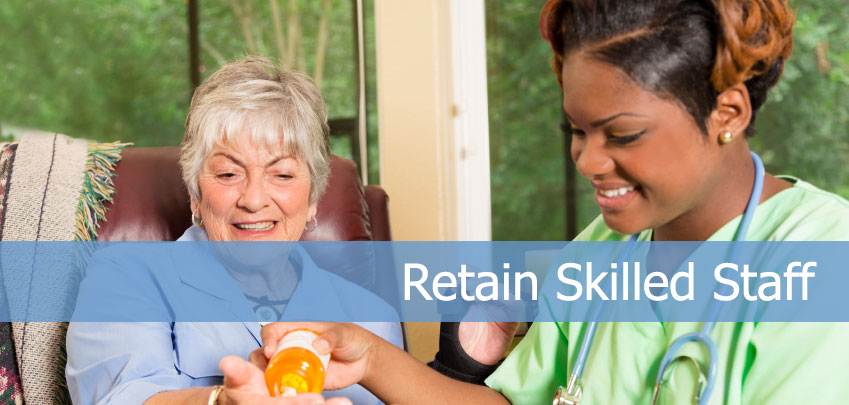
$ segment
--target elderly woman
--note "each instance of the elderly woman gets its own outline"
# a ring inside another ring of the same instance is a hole
[[[292,398],[269,398],[261,369],[246,361],[261,342],[259,321],[276,321],[283,315],[309,307],[298,292],[297,281],[309,277],[332,292],[357,288],[336,276],[319,270],[303,250],[251,245],[249,258],[225,246],[213,255],[204,255],[200,246],[178,243],[163,255],[112,247],[102,250],[92,258],[80,290],[75,319],[113,320],[117,311],[126,321],[184,319],[194,320],[190,311],[197,308],[232,310],[240,321],[256,315],[257,321],[205,323],[193,322],[144,322],[98,323],[72,322],[67,333],[68,363],[66,371],[70,391],[76,403],[154,404],[323,403],[322,396],[310,393]],[[193,225],[179,241],[298,241],[305,229],[315,226],[316,205],[328,181],[330,157],[326,108],[315,85],[303,74],[282,71],[265,59],[253,57],[223,66],[196,90],[191,102],[181,153],[183,177],[190,194]],[[377,399],[359,386],[326,395],[342,397],[327,402],[338,403],[378,403]],[[361,325],[378,335],[400,345],[400,325],[396,323],[370,323]],[[356,304],[326,300],[319,309],[326,312],[341,311]],[[151,312],[121,314],[115,303],[124,303]],[[389,306],[370,294],[373,306]]]

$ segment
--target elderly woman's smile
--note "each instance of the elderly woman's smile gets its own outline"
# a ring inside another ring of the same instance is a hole
[[[203,165],[198,177],[200,201],[192,200],[192,208],[200,218],[210,241],[291,241],[299,239],[307,222],[314,217],[316,209],[315,204],[310,204],[310,174],[307,165],[287,152],[282,142],[272,148],[262,139],[243,133],[232,140],[217,144]]]

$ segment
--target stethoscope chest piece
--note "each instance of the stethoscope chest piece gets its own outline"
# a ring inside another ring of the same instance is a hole
[[[559,386],[555,394],[552,405],[579,405],[581,400],[582,390],[581,386],[578,382],[576,377],[573,374],[570,379],[568,387]]]

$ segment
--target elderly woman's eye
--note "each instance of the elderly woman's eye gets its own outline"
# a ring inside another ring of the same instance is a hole
[[[216,178],[219,182],[224,183],[231,183],[238,182],[241,178],[239,174],[231,172],[224,172],[216,175]]]
[[[284,179],[289,179],[293,178],[293,176],[288,174],[280,174],[276,175],[276,177]]]

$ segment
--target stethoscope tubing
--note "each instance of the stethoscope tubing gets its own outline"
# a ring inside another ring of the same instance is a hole
[[[591,321],[587,323],[587,325],[582,342],[590,342],[590,344],[582,344],[580,347],[577,359],[572,372],[572,376],[581,377],[585,362],[588,355],[591,343],[594,337],[595,330],[598,323],[597,320],[603,308],[603,301],[602,303],[594,306],[590,317]],[[633,234],[630,238],[628,243],[619,258],[619,262],[624,261],[632,252],[636,244],[639,234]]]
[[[721,308],[721,302],[714,301],[710,307],[707,320],[699,332],[694,332],[683,335],[674,341],[670,346],[662,359],[655,384],[660,384],[666,369],[679,349],[686,343],[693,341],[703,343],[709,350],[709,363],[707,380],[699,398],[699,405],[706,405],[715,384],[717,369],[717,348],[715,342],[709,335],[712,330]],[[751,195],[734,239],[734,241],[745,241],[746,236],[763,192],[765,172],[762,160],[756,153],[750,151],[755,167],[755,179]],[[579,379],[582,374],[598,322],[598,318],[604,304],[600,304],[595,306],[585,331],[576,361],[573,367],[571,379]],[[620,258],[620,262],[629,256],[640,234],[634,234],[630,238]],[[732,248],[731,259],[736,258],[739,247],[735,244]]]

